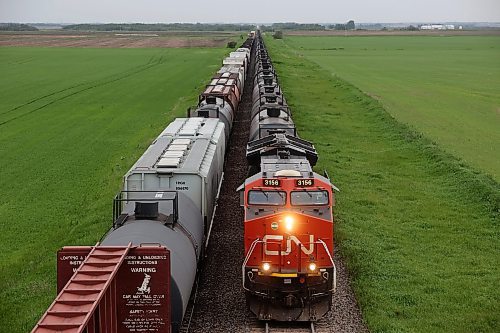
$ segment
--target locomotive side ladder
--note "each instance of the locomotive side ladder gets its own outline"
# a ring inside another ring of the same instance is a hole
[[[131,248],[131,243],[126,246],[100,246],[96,244],[83,262],[58,295],[47,311],[42,317],[31,333],[43,333],[56,332],[73,333],[86,332],[90,333],[105,332],[116,332],[116,300],[113,295],[116,288],[116,281],[115,277],[126,256]]]

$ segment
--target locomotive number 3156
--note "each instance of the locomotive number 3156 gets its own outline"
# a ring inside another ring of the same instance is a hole
[[[296,182],[296,186],[313,186],[314,184],[314,180],[312,179],[297,179]]]
[[[277,187],[281,185],[279,179],[264,179],[264,186],[270,186]]]

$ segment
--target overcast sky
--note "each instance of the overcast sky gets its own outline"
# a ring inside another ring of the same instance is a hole
[[[138,22],[151,23],[162,22],[166,23],[177,22],[223,22],[232,23],[239,22],[258,23],[281,22],[322,23],[345,22],[352,19],[358,22],[430,22],[462,21],[467,22],[500,22],[500,0],[295,0],[251,0],[247,1],[213,0],[12,0],[0,0],[0,22],[26,22],[37,23],[46,22],[53,23]]]

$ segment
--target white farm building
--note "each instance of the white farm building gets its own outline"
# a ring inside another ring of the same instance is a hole
[[[455,26],[451,24],[431,24],[427,25],[424,25],[420,26],[420,30],[454,30],[455,28]]]

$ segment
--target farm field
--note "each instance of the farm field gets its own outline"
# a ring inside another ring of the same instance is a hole
[[[46,31],[26,32],[0,32],[0,46],[24,46],[47,47],[81,47],[90,48],[94,47],[105,48],[133,48],[182,47],[224,47],[228,41],[234,40],[241,35],[241,32],[207,32],[183,31],[161,32],[101,32],[62,30],[50,30]]]
[[[393,113],[385,99],[386,89],[378,100],[369,96],[348,81],[362,80],[365,67],[370,68],[369,59],[361,60],[363,52],[374,54],[381,53],[391,58],[396,68],[402,67],[404,57],[398,57],[395,43],[390,51],[379,45],[390,43],[383,38],[366,39],[372,43],[367,52],[359,48],[360,40],[346,39],[343,51],[321,50],[341,43],[335,38],[320,39],[301,37],[285,37],[284,41],[267,38],[266,42],[279,75],[301,137],[314,142],[320,157],[317,171],[327,170],[340,191],[337,195],[336,216],[336,235],[337,249],[346,259],[363,315],[371,332],[497,332],[500,325],[500,292],[498,288],[500,273],[500,237],[499,212],[500,190],[498,183],[489,177],[475,171],[447,152],[449,147],[441,140],[438,145],[418,132],[423,125],[407,121],[411,127],[401,123],[404,119]],[[394,88],[400,78],[381,55],[375,62],[383,62],[387,75],[379,73],[380,85]],[[498,83],[497,78],[483,78],[484,89],[477,87],[477,94],[484,94],[483,105],[489,105],[500,90],[493,91],[491,86]],[[475,119],[475,126],[483,126],[490,138],[497,136],[490,123]],[[365,75],[368,87],[376,87],[374,68]],[[452,132],[460,123],[451,122],[441,132]],[[481,167],[495,167],[495,160],[486,158]],[[476,148],[478,155],[488,142],[477,139],[481,144]],[[429,134],[438,133],[439,127],[428,126]],[[474,76],[474,68],[464,68],[468,76]],[[407,80],[417,86],[423,78]],[[416,38],[405,43],[428,43]],[[475,118],[463,111],[461,117]],[[403,90],[400,102],[408,98]],[[327,57],[326,53],[335,55],[334,60]],[[339,76],[331,75],[338,68]],[[477,67],[486,65],[481,61]]]
[[[198,94],[212,73],[216,71],[227,48],[146,49],[14,48],[0,48],[0,185],[0,332],[29,332],[55,296],[56,252],[62,245],[93,245],[111,225],[112,198],[119,189],[123,175],[172,118],[185,115],[187,106],[195,104]]]
[[[469,165],[491,175],[499,182],[500,175],[500,36],[437,36],[358,36],[350,37],[336,36],[306,37],[293,36],[285,38],[285,43],[307,58],[315,62],[328,72],[352,84],[379,101],[392,116],[420,132]]]

